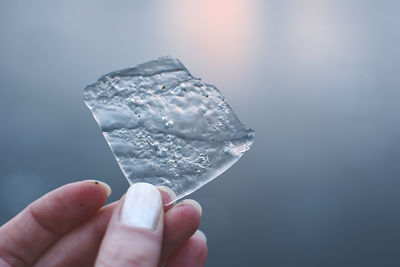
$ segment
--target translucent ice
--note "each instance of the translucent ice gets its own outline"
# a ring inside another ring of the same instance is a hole
[[[203,83],[197,78],[193,77],[177,59],[165,57],[130,68],[113,72],[103,76],[95,83],[87,87],[84,92],[84,101],[91,110],[127,179],[131,184],[139,181],[168,186],[174,190],[178,199],[196,190],[222,173],[237,161],[251,146],[254,136],[253,131],[245,128],[215,86]]]

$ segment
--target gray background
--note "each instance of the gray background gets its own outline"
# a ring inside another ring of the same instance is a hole
[[[201,228],[208,235],[209,253],[208,266],[400,266],[400,142],[400,79],[400,1],[245,1],[208,0],[154,1],[31,1],[1,0],[0,8],[0,222],[4,223],[30,202],[50,190],[69,182],[91,178],[104,180],[113,187],[112,201],[118,199],[128,186],[94,120],[82,100],[82,89],[103,74],[165,55],[179,58],[194,75],[217,85],[244,124],[255,130],[256,138],[252,148],[241,160],[218,178],[190,196],[202,204],[204,211]]]

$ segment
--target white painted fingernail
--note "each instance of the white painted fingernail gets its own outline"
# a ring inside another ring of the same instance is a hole
[[[136,183],[131,186],[128,190],[126,194],[122,209],[120,218],[121,222],[127,225],[134,227],[139,227],[151,230],[153,230],[156,228],[160,215],[162,208],[162,201],[160,193],[156,187],[148,183]]]

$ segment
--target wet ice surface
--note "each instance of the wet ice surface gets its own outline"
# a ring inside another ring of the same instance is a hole
[[[165,57],[130,68],[113,72],[103,76],[95,83],[87,87],[84,92],[85,103],[91,110],[129,183],[146,182],[156,185],[163,185],[172,188],[179,199],[199,188],[222,173],[238,160],[252,145],[254,134],[252,130],[246,129],[236,116],[217,88],[212,85],[203,83],[197,78],[193,77],[183,65],[176,59]]]

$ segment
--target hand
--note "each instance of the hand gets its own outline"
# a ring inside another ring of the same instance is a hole
[[[202,233],[196,230],[200,224],[201,209],[199,204],[192,200],[186,200],[176,205],[163,206],[162,203],[168,203],[173,197],[173,192],[169,189],[160,186],[157,191],[152,185],[142,183],[133,185],[122,199],[104,207],[103,206],[111,191],[107,185],[96,181],[83,181],[66,185],[49,193],[32,203],[19,214],[0,228],[0,266],[94,266],[160,266],[164,263],[166,267],[204,266],[207,254],[207,249],[205,237]]]

